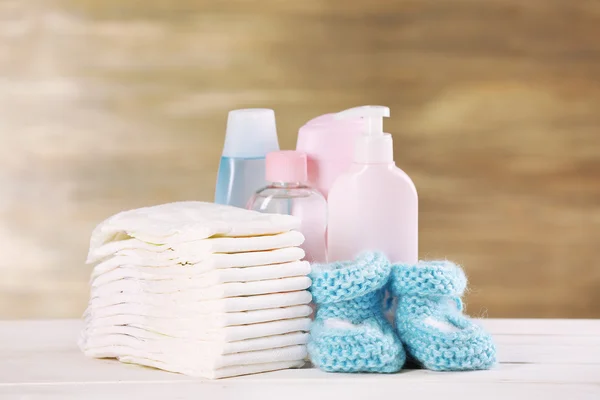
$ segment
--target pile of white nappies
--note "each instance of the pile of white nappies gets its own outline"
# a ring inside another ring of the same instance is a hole
[[[300,221],[290,216],[266,214],[204,202],[180,202],[122,212],[101,223],[92,234],[87,263],[96,263],[91,278],[91,298],[85,314],[85,325],[79,345],[86,355],[99,358],[116,358],[123,362],[134,363],[195,376],[219,378],[302,366],[307,355],[306,346],[310,321],[309,264],[302,260],[304,253],[299,247],[305,238],[297,230]]]

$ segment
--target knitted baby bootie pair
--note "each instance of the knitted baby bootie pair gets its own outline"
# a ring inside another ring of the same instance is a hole
[[[388,283],[391,271],[391,266],[385,257],[378,253],[365,253],[353,261],[313,265],[311,274],[312,284],[310,290],[313,296],[313,301],[317,306],[315,320],[311,326],[308,348],[312,363],[327,372],[377,372],[390,373],[400,370],[406,359],[403,347],[383,313],[382,303],[384,286]]]
[[[462,313],[462,303],[460,299],[466,287],[466,278],[461,268],[447,261],[420,262],[416,265],[391,265],[381,253],[364,253],[353,261],[313,265],[311,290],[317,310],[308,347],[312,362],[322,370],[330,372],[378,372],[389,373],[399,371],[405,363],[406,353],[426,368],[434,370],[466,370],[487,369],[495,363],[495,348],[491,336]],[[384,316],[382,301],[384,290],[389,288],[398,301],[396,316],[396,331]]]

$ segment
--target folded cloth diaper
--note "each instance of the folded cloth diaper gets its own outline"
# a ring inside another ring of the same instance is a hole
[[[123,279],[134,279],[146,281],[173,280],[186,280],[195,287],[200,288],[226,283],[237,282],[249,282],[283,278],[306,276],[310,271],[310,264],[306,261],[295,261],[284,263],[251,267],[219,269],[196,273],[194,269],[186,266],[179,268],[175,267],[161,268],[157,267],[151,268],[132,265],[122,266],[92,278],[91,283],[92,287],[98,287],[105,284]],[[173,274],[174,269],[179,270]]]
[[[205,368],[216,369],[234,365],[255,364],[270,362],[293,361],[307,357],[306,346],[302,345],[297,345],[261,350],[233,353],[222,355],[218,355],[210,351],[210,345],[201,346],[191,343],[171,343],[164,339],[157,341],[140,340],[133,338],[121,339],[122,344],[112,347],[112,353],[108,353],[110,358],[119,358],[128,356],[151,359],[169,363],[189,368]]]
[[[460,298],[466,288],[467,280],[463,271],[459,266],[448,261],[423,261],[415,265],[394,265],[391,282],[392,293],[399,298],[396,314],[396,326],[401,340],[406,346],[408,353],[426,368],[433,370],[470,370],[487,369],[496,363],[496,350],[491,336],[466,316],[462,314],[462,302]]]
[[[181,369],[198,370],[215,370],[221,368],[239,365],[244,365],[261,364],[269,362],[274,362],[295,361],[303,359],[307,356],[306,346],[300,345],[291,346],[246,352],[229,354],[211,358],[206,356],[204,352],[188,352],[195,348],[192,346],[187,346],[181,351],[174,351],[170,348],[167,356],[157,352],[151,352],[130,348],[124,349],[125,353],[118,356],[118,358],[125,358],[129,357],[144,358],[169,363],[176,366]]]
[[[156,244],[148,243],[135,238],[109,242],[89,251],[87,263],[93,263],[114,255],[133,254],[138,251],[155,253],[171,260],[181,260],[192,263],[201,261],[216,253],[237,253],[272,250],[300,246],[304,241],[304,237],[299,231],[291,231],[278,234],[249,237],[218,237],[180,243]]]
[[[405,361],[405,354],[402,346],[383,314],[382,305],[383,288],[388,281],[391,267],[386,258],[380,253],[364,253],[355,260],[328,264],[315,264],[310,275],[313,281],[310,291],[317,306],[316,319],[311,327],[308,348],[311,361],[322,370],[330,372],[395,372],[401,369]]]
[[[152,353],[162,354],[167,357],[178,352],[189,355],[197,354],[199,358],[210,359],[223,355],[249,352],[302,345],[306,344],[308,340],[308,334],[304,332],[295,332],[259,338],[228,342],[216,341],[202,341],[191,339],[166,337],[162,335],[139,328],[125,327],[114,327],[110,333],[102,336],[82,338],[79,343],[87,355],[102,358],[116,357],[123,354],[125,347],[140,350],[146,350]]]
[[[114,329],[121,331],[123,327],[132,329],[132,333],[139,333],[139,328],[165,336],[203,340],[236,341],[256,337],[261,337],[292,332],[301,332],[308,331],[310,319],[306,317],[310,314],[310,306],[301,306],[279,313],[279,319],[274,319],[258,322],[242,325],[222,325],[233,322],[230,318],[218,316],[206,316],[206,318],[193,319],[189,318],[160,318],[129,314],[120,314],[99,318],[88,318],[82,335],[87,336],[112,334]],[[267,314],[263,310],[250,312],[252,313]],[[243,319],[238,317],[238,321]]]
[[[205,314],[238,312],[256,310],[262,310],[310,303],[313,296],[307,291],[292,292],[240,297],[233,297],[213,300],[184,302],[180,300],[174,300],[170,295],[126,294],[118,294],[105,298],[92,298],[89,303],[88,310],[93,310],[99,308],[123,304],[138,304],[147,307],[171,307],[186,312],[192,312],[198,315]]]
[[[301,248],[293,247],[267,251],[263,251],[229,254],[214,254],[200,262],[196,263],[182,263],[175,260],[170,260],[156,255],[156,253],[144,251],[138,251],[139,254],[128,253],[124,255],[109,258],[96,265],[92,274],[92,278],[113,270],[122,266],[138,266],[148,268],[163,268],[168,267],[173,270],[174,274],[182,273],[186,272],[198,274],[217,269],[235,268],[257,266],[271,265],[296,261],[301,260],[305,254]]]
[[[221,328],[212,329],[192,324],[181,326],[177,326],[166,324],[158,325],[160,324],[153,325],[146,321],[144,317],[133,318],[128,316],[115,316],[113,319],[113,326],[127,326],[142,329],[160,334],[166,336],[194,340],[213,341],[223,341],[227,342],[271,336],[294,332],[308,332],[311,322],[310,318],[299,318],[236,326],[229,326]],[[103,325],[98,326],[97,324],[91,323],[84,328],[83,335],[86,336],[110,334],[112,326],[107,325],[109,321],[105,321]]]
[[[242,237],[269,235],[277,234],[299,229],[300,225],[300,220],[294,216],[274,214],[265,214],[234,207],[210,203],[191,201],[164,204],[121,212],[109,218],[97,226],[94,230],[91,237],[89,254],[94,254],[98,248],[107,243],[126,239],[135,238],[151,244],[172,244],[197,241],[215,236]]]
[[[225,367],[216,369],[204,368],[188,368],[159,361],[145,358],[141,358],[130,356],[119,357],[119,361],[126,363],[132,363],[183,374],[195,377],[201,377],[211,379],[219,379],[280,370],[285,369],[300,368],[305,364],[305,360],[301,359],[293,361],[271,362],[259,364],[238,365]]]
[[[104,336],[99,339],[89,339],[83,345],[85,354],[97,358],[116,358],[123,361],[134,360],[143,365],[147,365],[151,361],[158,361],[167,365],[175,372],[194,371],[189,373],[198,376],[205,376],[219,369],[239,365],[248,365],[301,360],[307,356],[305,343],[308,338],[299,336],[297,333],[229,343],[209,342],[164,338],[157,334],[157,339],[147,338],[151,336],[144,332],[132,337],[131,332],[121,335]]]
[[[301,276],[260,281],[246,282],[231,282],[205,287],[194,287],[192,283],[185,279],[154,281],[148,281],[132,279],[123,279],[92,288],[91,293],[91,298],[104,298],[116,294],[137,294],[160,295],[169,294],[171,299],[185,301],[198,301],[241,296],[245,296],[297,291],[307,289],[311,283],[310,278]]]
[[[92,272],[90,301],[84,316],[85,325],[78,344],[86,355],[98,358],[116,358],[123,362],[134,363],[186,374],[211,378],[225,377],[301,366],[307,356],[308,331],[311,323],[311,294],[306,290],[310,285],[310,265],[302,260],[305,252],[298,247],[304,240],[303,235],[295,230],[301,222],[295,217],[267,214],[202,202],[181,202],[122,212],[104,221],[92,233],[87,262],[96,264]]]
[[[126,303],[96,309],[88,308],[84,316],[88,328],[94,326],[101,326],[114,323],[106,320],[119,316],[146,317],[146,321],[167,324],[178,324],[183,325],[192,323],[210,328],[220,328],[228,326],[245,325],[266,322],[305,317],[309,316],[312,312],[312,308],[308,305],[303,305],[239,312],[203,314],[171,307],[148,307],[137,304]]]

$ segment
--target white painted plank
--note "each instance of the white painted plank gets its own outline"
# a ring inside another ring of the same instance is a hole
[[[600,336],[600,320],[584,319],[482,319],[478,321],[492,334],[514,334],[559,335],[582,336]]]
[[[546,364],[595,364],[600,365],[600,346],[550,345],[509,345],[501,343],[497,343],[498,360],[502,363],[523,363]]]
[[[1,352],[2,361],[0,368],[0,382],[57,382],[74,381],[78,382],[126,378],[131,380],[144,379],[171,379],[153,370],[144,369],[134,366],[121,364],[113,360],[98,360],[85,357],[72,342],[67,345],[49,350],[42,349],[38,346],[33,346],[34,350],[21,349],[17,350],[5,350]],[[498,346],[498,358],[501,363],[515,363],[573,365],[580,365],[585,364],[596,365],[600,377],[600,346],[591,346],[585,345],[575,346],[555,345],[551,343],[535,345],[531,344],[505,344],[499,341]]]
[[[83,326],[83,321],[75,319],[67,319],[63,320],[36,320],[14,321],[0,321],[0,352],[8,350],[26,350],[30,351],[41,350],[45,351],[70,349],[76,344],[81,330]]]
[[[587,336],[557,335],[528,335],[524,334],[518,335],[493,334],[495,343],[503,345],[526,345],[563,346],[567,346],[578,347],[582,346],[591,347],[600,347],[600,335],[596,336],[591,335]]]
[[[411,381],[393,380],[381,380],[369,385],[361,381],[347,380],[343,381],[327,380],[315,381],[295,380],[269,384],[255,384],[254,382],[230,379],[216,382],[207,382],[201,381],[173,383],[138,383],[67,385],[37,385],[0,387],[0,397],[4,400],[28,399],[61,400],[67,399],[106,400],[129,400],[137,397],[146,400],[180,399],[207,400],[258,400],[275,399],[296,400],[319,399],[386,399],[390,398],[430,400],[448,399],[477,400],[534,399],[555,400],[575,399],[580,400],[598,400],[600,396],[600,386],[590,384],[577,385],[545,383],[528,384],[507,382],[466,384],[458,381],[444,381],[415,384]]]
[[[17,356],[5,358],[0,366],[0,386],[4,384],[47,384],[56,383],[129,382],[154,381],[181,382],[195,379],[181,375],[122,363],[115,360],[99,360],[86,358],[80,353],[68,352],[63,354],[59,353],[49,353],[42,355]],[[303,380],[309,381],[318,380],[378,381],[382,379],[398,379],[415,382],[457,381],[466,382],[529,382],[600,383],[600,365],[577,365],[501,364],[492,370],[488,371],[442,373],[424,370],[406,370],[394,375],[362,374],[328,374],[315,369],[289,370],[236,378],[236,380],[249,380],[267,384],[273,381],[284,380],[288,381]]]
[[[11,349],[34,349],[39,346],[46,350],[71,346],[77,339],[83,323],[79,320],[71,319],[69,320],[39,320],[17,321],[0,321],[0,351]],[[578,338],[572,342],[578,342],[586,345],[600,342],[600,320],[567,320],[499,319],[477,320],[496,337],[501,340],[503,336],[525,336],[524,341],[534,341],[531,336],[557,337],[558,342],[552,343],[563,343],[573,336]]]
[[[438,372],[426,370],[403,370],[396,374],[352,374],[326,373],[314,368],[308,368],[297,370],[287,370],[264,374],[235,378],[238,380],[268,383],[272,383],[281,381],[290,382],[299,379],[312,382],[319,381],[345,383],[360,382],[366,385],[375,385],[382,381],[423,383],[444,382],[481,383],[501,382],[524,383],[553,383],[576,384],[600,384],[600,366],[594,365],[547,365],[525,364],[501,364],[487,371],[453,372]]]
[[[80,320],[71,319],[65,320],[5,321],[0,321],[0,352],[7,350],[34,350],[39,348],[46,350],[70,348],[76,343],[83,324]],[[494,337],[497,344],[516,344],[582,346],[600,346],[600,334],[595,335],[532,333],[539,332],[538,320],[522,320],[527,321],[527,325],[531,327],[531,333],[502,333],[516,330],[509,325],[521,320],[487,320],[481,322],[491,331],[495,330]],[[504,329],[495,321],[504,321],[509,327]],[[557,326],[562,325],[562,320],[550,320]],[[578,320],[568,322],[577,324]]]
[[[62,352],[24,352],[4,353],[0,368],[0,385],[7,383],[51,383],[74,382],[100,382],[147,381],[161,380],[176,381],[191,379],[186,376],[134,365],[125,364],[113,359],[94,359],[86,357],[79,351],[70,350]]]
[[[326,374],[315,369],[291,370],[205,383],[205,385],[221,385],[225,382],[242,382],[260,387],[282,384],[289,385],[302,382],[309,387],[317,382],[338,383],[342,386],[358,382],[368,387],[381,385],[399,385],[409,383],[446,384],[450,386],[459,382],[466,386],[477,385],[490,389],[487,385],[499,382],[516,384],[515,389],[521,384],[568,385],[600,385],[600,347],[596,336],[581,336],[530,334],[496,334],[500,358],[513,364],[502,364],[493,370],[463,373],[437,373],[429,371],[406,371],[392,375],[360,375]],[[111,389],[106,389],[102,385],[126,385],[132,387],[141,382],[180,385],[195,382],[190,388],[194,393],[203,381],[176,374],[130,365],[125,365],[113,360],[95,360],[84,357],[75,345],[81,322],[76,320],[62,321],[38,321],[0,322],[0,388],[10,394],[18,393],[18,389],[29,390],[30,386],[57,386],[65,385],[77,392],[79,385],[91,385],[109,395]],[[39,389],[52,396],[63,389]],[[504,331],[515,330],[510,327]]]

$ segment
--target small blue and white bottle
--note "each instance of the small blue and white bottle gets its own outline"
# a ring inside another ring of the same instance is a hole
[[[245,208],[250,198],[261,188],[266,186],[265,173],[265,158],[267,153],[279,150],[274,111],[270,109],[241,109],[229,111],[228,118],[226,136],[216,184],[215,203]]]

